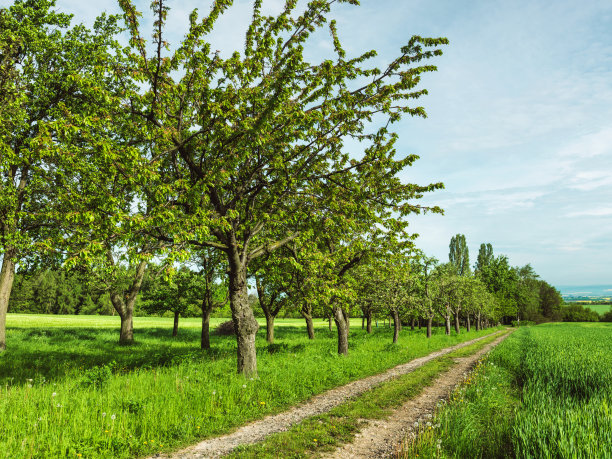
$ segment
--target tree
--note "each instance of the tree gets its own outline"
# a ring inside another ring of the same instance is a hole
[[[477,261],[474,268],[476,273],[480,272],[487,266],[488,266],[493,259],[493,251],[491,243],[482,243],[480,246]]]
[[[470,273],[469,256],[469,250],[467,246],[465,236],[461,234],[452,237],[449,246],[449,262],[453,265],[460,276],[468,275]]]
[[[149,313],[162,313],[166,311],[171,311],[174,315],[174,322],[172,336],[177,336],[178,332],[179,318],[181,314],[185,314],[191,307],[198,305],[204,296],[204,290],[203,279],[195,273],[191,271],[186,267],[182,267],[177,273],[167,280],[162,280],[155,285],[154,288],[147,292],[144,298],[145,302],[143,309]]]
[[[519,277],[517,271],[510,267],[507,256],[501,255],[492,259],[480,272],[480,279],[486,286],[489,292],[495,296],[500,310],[501,317],[506,323],[510,323],[516,316],[518,310],[516,296],[519,281]]]
[[[71,16],[53,11],[55,0],[17,0],[12,6],[0,9],[0,250],[2,256],[2,266],[0,272],[0,352],[6,348],[6,315],[17,264],[29,256],[38,256],[54,247],[49,241],[53,236],[56,221],[83,218],[70,210],[73,202],[63,199],[62,188],[65,174],[69,174],[73,163],[80,160],[66,153],[62,133],[78,130],[80,125],[95,123],[100,107],[105,105],[97,89],[104,80],[110,57],[108,46],[116,29],[113,18],[102,17],[97,21],[92,32],[80,25],[69,29]]]
[[[130,0],[120,0],[131,35],[131,73],[142,89],[126,102],[148,137],[154,139],[151,155],[173,166],[170,191],[176,205],[165,208],[182,233],[168,238],[174,242],[190,240],[197,246],[215,247],[225,254],[227,261],[230,305],[237,335],[237,368],[242,374],[256,373],[255,334],[259,327],[248,302],[247,273],[251,260],[279,249],[299,235],[290,230],[294,221],[310,219],[305,203],[327,211],[328,218],[350,220],[367,216],[373,225],[394,210],[399,219],[424,209],[410,201],[442,185],[420,186],[402,183],[397,174],[417,159],[413,154],[396,161],[394,143],[397,137],[387,127],[403,115],[424,116],[424,110],[407,104],[427,92],[415,89],[423,73],[435,70],[434,66],[414,64],[442,53],[437,47],[448,42],[443,38],[433,39],[413,36],[389,65],[381,70],[364,66],[375,54],[374,50],[349,60],[340,44],[334,21],[329,24],[337,58],[316,63],[306,62],[303,54],[313,32],[323,27],[332,4],[356,1],[310,0],[302,14],[295,14],[296,1],[288,0],[283,11],[276,18],[261,15],[261,1],[255,1],[252,23],[247,31],[243,55],[236,51],[227,59],[211,49],[205,38],[231,1],[215,1],[211,13],[200,21],[195,10],[190,16],[190,27],[185,39],[174,52],[168,54],[163,32],[168,7],[163,0],[153,1],[155,54],[149,55],[139,29],[138,13]],[[367,145],[363,153],[345,151],[345,139],[356,139]],[[374,116],[384,121],[377,127],[371,123]]]

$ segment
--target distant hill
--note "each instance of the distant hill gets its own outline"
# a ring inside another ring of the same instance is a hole
[[[582,299],[595,300],[612,301],[612,285],[599,285],[577,286],[559,286],[557,287],[565,300],[577,300]]]

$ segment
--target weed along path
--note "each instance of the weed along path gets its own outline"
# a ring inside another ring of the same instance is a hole
[[[157,455],[152,457],[177,459],[198,458],[216,458],[229,454],[236,448],[261,442],[271,435],[286,431],[295,425],[308,418],[325,413],[359,395],[381,384],[398,377],[412,372],[430,361],[500,333],[504,334],[475,355],[461,360],[459,364],[435,381],[434,385],[441,385],[440,397],[432,395],[433,404],[447,393],[449,389],[461,380],[464,372],[482,355],[508,334],[504,331],[487,335],[440,350],[397,366],[379,374],[349,383],[313,397],[308,401],[282,413],[271,415],[237,429],[233,433],[206,440],[170,455]],[[354,444],[356,457],[360,456],[358,453],[366,443],[371,451],[375,444],[380,445],[387,439],[380,438],[361,444],[362,439],[367,438],[362,435]],[[353,453],[349,450],[344,451],[340,448],[333,457],[352,457]],[[406,435],[405,431],[398,436],[399,441]],[[359,457],[381,457],[374,454],[373,456],[365,455]],[[373,425],[373,429],[387,430]]]
[[[481,357],[502,341],[508,337],[510,333],[505,333],[470,356],[462,357],[454,357],[455,365],[439,376],[418,395],[392,411],[391,415],[383,419],[367,420],[362,427],[352,443],[348,443],[340,447],[331,453],[320,456],[327,459],[356,458],[375,458],[394,457],[405,438],[417,435],[419,428],[427,428],[427,423],[432,419],[436,405],[441,400],[446,398],[455,386],[461,383],[467,374]]]

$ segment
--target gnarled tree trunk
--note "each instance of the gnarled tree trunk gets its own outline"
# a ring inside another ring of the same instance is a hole
[[[6,319],[8,311],[8,306],[14,280],[15,276],[15,261],[16,251],[11,248],[6,248],[3,257],[2,266],[0,272],[0,353],[6,349]]]
[[[240,255],[236,249],[229,253],[228,259],[229,263],[229,291],[230,305],[236,333],[237,343],[237,372],[248,376],[257,374],[257,368],[255,338],[259,325],[248,302],[247,277],[247,267],[244,259]]]
[[[272,314],[268,313],[265,313],[266,323],[266,339],[268,343],[272,344],[274,341],[274,324],[275,318]]]
[[[399,313],[397,309],[393,309],[392,312],[393,322],[394,328],[393,341],[394,345],[397,341],[399,337],[400,327],[400,322]]]
[[[133,317],[134,307],[136,300],[141,288],[147,264],[145,261],[141,261],[137,267],[133,282],[126,292],[121,292],[113,289],[110,293],[111,302],[121,319],[120,338],[119,340],[120,344],[130,344],[134,342],[133,323]]]
[[[334,307],[334,319],[336,324],[338,335],[338,354],[348,355],[348,326],[345,318],[346,314],[341,307]]]
[[[305,320],[309,339],[314,340],[315,338],[315,334],[313,322],[312,317],[312,308],[310,304],[304,303],[300,309],[300,313]],[[331,322],[330,325],[331,328]]]
[[[450,322],[450,315],[446,315],[445,318],[445,333],[446,335],[450,335],[450,331],[451,327]]]

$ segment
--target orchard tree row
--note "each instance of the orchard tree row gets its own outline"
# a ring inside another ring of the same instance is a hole
[[[438,313],[450,329],[450,321],[474,320],[477,326],[507,316],[503,294],[483,288],[462,269],[439,266],[417,252],[407,227],[409,215],[442,210],[417,204],[421,196],[444,186],[440,183],[418,185],[402,180],[418,156],[396,151],[394,124],[406,115],[424,117],[425,109],[415,104],[427,91],[419,87],[422,74],[437,70],[426,61],[442,54],[445,38],[410,37],[387,64],[379,68],[375,50],[347,57],[334,21],[327,20],[334,4],[357,4],[357,0],[311,0],[298,9],[297,0],[287,0],[278,16],[263,15],[261,0],[254,0],[243,48],[228,55],[212,48],[208,37],[233,1],[215,0],[206,16],[193,11],[183,40],[171,49],[166,37],[168,4],[163,0],[152,1],[152,32],[141,30],[141,14],[130,0],[119,0],[121,16],[99,16],[92,29],[72,24],[70,15],[55,11],[55,0],[18,0],[0,11],[0,293],[0,351],[6,348],[6,316],[16,274],[33,266],[55,266],[87,278],[91,304],[94,292],[103,292],[121,319],[120,342],[133,342],[133,311],[146,278],[161,280],[147,293],[151,304],[164,304],[178,315],[187,297],[202,304],[202,347],[209,347],[208,320],[213,309],[229,303],[237,341],[237,369],[244,374],[256,373],[255,335],[259,328],[249,296],[250,278],[268,322],[268,339],[273,341],[273,321],[284,304],[291,304],[306,319],[308,334],[314,338],[313,313],[324,314],[337,324],[339,353],[348,351],[348,324],[352,306],[380,311],[386,307],[399,328],[401,317],[425,317],[429,325]],[[312,62],[306,58],[323,28],[328,30],[332,54]],[[49,311],[64,307],[59,302],[40,306]],[[491,306],[494,296],[502,309]],[[198,272],[197,281],[185,272]],[[216,294],[222,284],[225,295]]]
[[[3,256],[0,278],[0,349],[6,348],[5,320],[16,268],[36,260],[60,260],[64,267],[87,270],[90,277],[107,286],[111,303],[121,317],[121,342],[133,341],[132,314],[149,262],[162,263],[162,276],[170,277],[178,262],[199,259],[203,280],[213,279],[218,266],[223,266],[237,339],[238,372],[256,373],[255,335],[259,326],[248,301],[248,274],[264,268],[268,257],[283,248],[295,254],[288,263],[308,263],[308,269],[321,272],[321,279],[308,295],[333,306],[339,328],[347,328],[338,281],[369,252],[398,243],[411,245],[406,216],[428,210],[414,202],[442,184],[417,185],[403,182],[399,175],[417,159],[416,155],[397,154],[392,126],[404,116],[426,116],[423,107],[411,105],[427,92],[417,87],[423,74],[437,69],[425,61],[440,54],[446,38],[410,37],[385,67],[374,66],[375,50],[347,57],[334,22],[326,19],[336,3],[358,4],[355,0],[311,0],[299,11],[295,0],[287,0],[278,16],[262,15],[261,0],[253,1],[252,19],[245,36],[244,49],[227,55],[211,48],[208,37],[232,1],[217,0],[203,17],[193,10],[183,40],[171,49],[166,38],[167,3],[163,0],[152,1],[153,26],[150,42],[140,27],[141,14],[130,0],[120,0],[121,17],[99,16],[91,30],[81,25],[71,26],[71,16],[54,10],[54,0],[18,0],[0,11],[0,244]],[[317,62],[307,61],[305,50],[313,46],[313,34],[325,27],[329,31],[333,54]],[[128,34],[129,44],[121,45],[122,34]],[[127,282],[122,274],[127,270],[132,276]],[[212,297],[205,309],[215,305]]]

